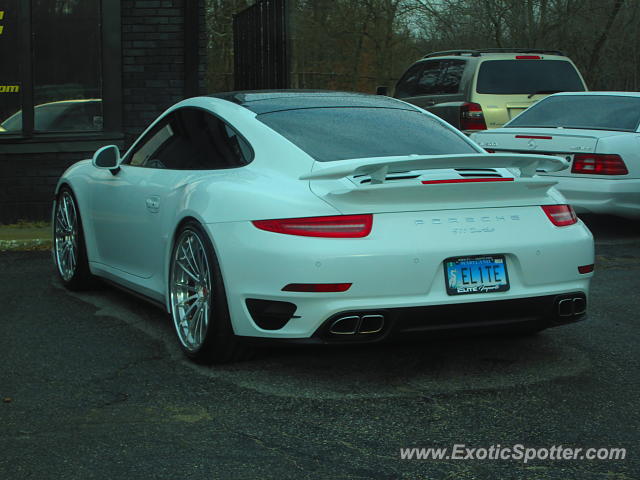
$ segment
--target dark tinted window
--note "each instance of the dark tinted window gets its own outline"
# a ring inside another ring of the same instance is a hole
[[[525,111],[509,123],[506,127],[555,127],[635,131],[640,121],[640,98],[620,96],[592,95],[561,95],[545,98]]]
[[[373,108],[312,108],[261,114],[257,118],[292,142],[318,161],[330,161],[346,159],[416,154],[429,155],[460,153],[473,153],[477,151],[453,129],[428,115],[421,112],[397,109]]]
[[[438,86],[439,91],[437,93],[449,94],[458,93],[460,88],[461,79],[466,65],[466,61],[449,60],[440,79]]]
[[[416,82],[419,74],[422,70],[422,64],[416,64],[409,68],[402,78],[401,78],[396,87],[395,95],[400,98],[411,96],[415,94]]]
[[[418,74],[416,90],[415,90],[414,95],[420,95],[440,93],[440,79],[443,74],[446,67],[446,62],[440,61],[436,62],[424,62],[422,71]]]
[[[21,24],[20,11],[22,2],[18,0],[5,0],[0,3],[0,59],[1,63],[0,70],[0,133],[17,133],[20,128],[21,122],[7,122],[10,118],[20,111],[22,98],[21,74],[23,59],[21,55],[21,35],[20,28]]]
[[[400,98],[411,96],[423,95],[452,94],[459,92],[461,79],[467,62],[460,60],[440,60],[438,61],[430,61],[418,63],[410,68],[399,82],[396,88],[396,96]]]
[[[252,158],[251,148],[244,139],[239,136],[235,130],[218,118],[201,109],[183,108],[172,113],[148,134],[130,155],[129,164],[137,166],[185,170],[206,170],[238,167],[249,163]]]
[[[563,91],[584,91],[584,87],[576,70],[570,62],[557,60],[490,60],[482,63],[479,70],[476,89],[478,93],[493,94],[519,94],[540,92],[553,93]]]
[[[66,1],[32,0],[33,73],[35,129],[42,131],[93,131],[102,129],[102,103],[98,100],[102,97],[101,72],[101,0]],[[50,110],[44,107],[53,102],[67,102],[81,99],[94,101],[83,106],[69,104],[58,120],[51,121]]]

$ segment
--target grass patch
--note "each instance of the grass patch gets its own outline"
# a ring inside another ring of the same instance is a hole
[[[51,226],[49,222],[32,222],[22,221],[15,224],[7,225],[0,225],[0,240],[10,241],[35,240],[46,240],[51,241],[52,236],[51,231]]]

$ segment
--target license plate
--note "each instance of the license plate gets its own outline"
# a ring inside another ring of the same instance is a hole
[[[485,256],[473,256],[449,258],[444,261],[445,281],[448,295],[456,295],[482,293],[489,293],[509,290],[509,283],[505,257],[502,255],[489,255]]]

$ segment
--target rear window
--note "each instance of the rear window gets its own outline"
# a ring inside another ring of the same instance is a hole
[[[559,95],[545,98],[528,109],[511,121],[504,127],[552,127],[633,131],[637,129],[640,122],[640,98],[633,97],[604,95]]]
[[[407,155],[413,154],[426,155],[476,153],[476,149],[452,128],[422,112],[398,109],[376,108],[336,108],[314,108],[282,111],[257,115],[258,119],[289,140],[318,161],[331,161],[347,159]]]
[[[479,70],[476,88],[477,93],[486,94],[516,94],[553,93],[567,91],[585,91],[584,86],[575,68],[570,62],[561,60],[489,60],[482,63]]]

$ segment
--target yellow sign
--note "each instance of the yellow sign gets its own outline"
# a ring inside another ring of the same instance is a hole
[[[19,93],[20,89],[20,85],[0,85],[0,93]]]
[[[0,11],[0,20],[2,20],[4,16],[4,11]],[[2,35],[4,27],[5,26],[0,25],[0,35]]]

